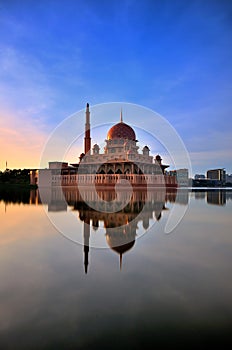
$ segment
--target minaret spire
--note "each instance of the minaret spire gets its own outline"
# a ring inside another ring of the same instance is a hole
[[[85,130],[84,147],[84,153],[87,154],[91,149],[91,145],[90,128],[90,118],[89,103],[87,103],[86,106],[86,117]]]
[[[121,107],[120,114],[120,122],[123,122],[122,109]]]

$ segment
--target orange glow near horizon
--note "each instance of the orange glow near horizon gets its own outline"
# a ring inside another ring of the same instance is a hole
[[[0,111],[0,147],[1,151],[0,164],[0,170],[3,171],[7,168],[11,169],[38,168],[39,166],[41,153],[45,142],[46,142],[47,137],[46,133],[37,128],[35,124],[31,121],[24,119],[19,120],[18,116],[15,116],[11,113],[4,111]]]
[[[2,231],[0,235],[0,246],[7,246],[13,244],[18,241],[28,239],[28,232],[21,230],[19,235],[19,227],[23,228],[26,221],[27,222],[33,222],[34,226],[39,228],[41,225],[41,217],[43,222],[43,226],[47,224],[47,218],[44,212],[44,209],[42,205],[26,205],[28,210],[25,210],[25,204],[15,204],[11,203],[7,204],[2,201],[0,203],[0,214],[2,227]],[[34,229],[33,234],[33,238],[41,238],[47,235],[45,230]]]

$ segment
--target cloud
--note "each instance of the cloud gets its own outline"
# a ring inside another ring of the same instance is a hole
[[[219,168],[225,168],[227,173],[231,173],[232,171],[232,166],[231,168],[232,160],[232,151],[229,149],[224,149],[222,150],[212,150],[206,151],[190,152],[190,157],[192,165],[194,171],[205,173],[208,169]]]
[[[7,108],[17,108],[18,111],[27,112],[37,114],[43,111],[53,104],[53,91],[48,81],[46,73],[38,59],[23,51],[18,50],[10,46],[1,45],[0,48],[0,65],[2,68],[0,72],[0,99],[1,105]]]
[[[231,160],[232,162],[232,151],[230,150],[220,150],[216,151],[212,150],[214,151],[204,151],[194,152],[190,152],[190,156],[193,161],[196,160],[199,162],[204,162],[208,160],[209,161],[225,158],[228,160],[226,161]]]
[[[59,80],[64,76],[66,70],[71,71],[69,65],[74,64],[74,57],[79,53],[75,49],[74,56],[65,62],[63,57],[61,57],[55,61],[53,70],[45,66],[43,61],[23,49],[19,49],[9,46],[0,45],[0,65],[2,68],[0,72],[0,144],[1,150],[0,169],[4,169],[6,160],[9,168],[36,168],[39,166],[40,154],[48,135],[56,125],[59,118],[59,110],[57,113],[54,101],[58,99],[60,82],[55,88],[55,81]],[[67,80],[71,78],[69,73]],[[76,64],[78,69],[78,62]]]
[[[232,133],[230,129],[226,130],[218,130],[214,129],[216,130],[205,131],[205,133],[200,131],[199,134],[190,135],[186,141],[192,164],[193,169],[198,172],[204,172],[209,169],[216,168],[225,168],[228,174],[232,172],[232,154],[231,145]]]
[[[207,151],[212,151],[214,152],[231,150],[231,146],[232,132],[231,130],[213,130],[209,131],[205,132],[201,132],[198,134],[196,133],[189,137],[187,141],[187,144],[190,150],[194,152]]]

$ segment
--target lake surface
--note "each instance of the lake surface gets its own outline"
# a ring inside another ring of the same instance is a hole
[[[0,349],[146,349],[217,347],[223,350],[227,341],[232,344],[232,191],[218,190],[201,190],[193,192],[187,190],[166,192],[159,190],[148,193],[138,190],[128,202],[124,192],[118,197],[112,192],[99,191],[100,202],[87,190],[85,200],[74,190],[65,191],[63,199],[59,191],[47,191],[39,196],[36,190],[0,190],[0,220],[1,224],[0,247]],[[176,227],[167,234],[166,225],[175,206],[178,215],[187,211]]]

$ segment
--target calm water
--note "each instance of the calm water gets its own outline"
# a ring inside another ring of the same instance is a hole
[[[124,208],[114,213],[107,213],[99,209],[99,203],[88,193],[89,201],[95,205],[95,209],[83,202],[75,191],[65,192],[66,203],[57,192],[48,192],[42,206],[36,191],[23,191],[12,192],[0,190],[0,219],[1,224],[0,249],[0,349],[109,349],[128,348],[135,349],[197,348],[215,345],[219,348],[225,348],[225,341],[232,342],[232,191],[203,191],[193,192],[183,191],[177,197],[175,192],[166,193],[159,191],[149,194],[138,192]],[[169,234],[165,234],[165,226],[174,205],[179,210],[189,207],[178,226]],[[99,196],[108,203],[113,200],[117,207],[114,194],[101,192]],[[58,232],[54,225],[63,232]]]

